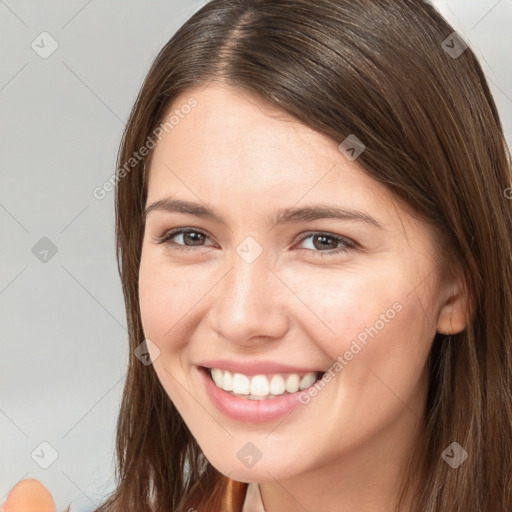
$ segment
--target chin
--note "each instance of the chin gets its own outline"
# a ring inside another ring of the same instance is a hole
[[[275,453],[277,460],[267,459],[264,456],[251,466],[247,462],[247,466],[239,459],[237,454],[235,453],[228,458],[225,454],[221,454],[217,457],[206,457],[212,466],[225,476],[234,480],[247,483],[254,482],[267,482],[290,478],[296,475],[297,469],[296,461],[287,462],[281,458],[279,453]],[[290,466],[293,467],[292,471]]]

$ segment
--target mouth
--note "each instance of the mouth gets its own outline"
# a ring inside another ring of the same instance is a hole
[[[303,391],[314,385],[317,381],[321,379],[326,372],[322,371],[314,371],[298,373],[281,373],[250,375],[232,372],[218,368],[209,368],[203,366],[199,368],[205,373],[218,389],[220,389],[233,396],[253,400],[269,400]]]

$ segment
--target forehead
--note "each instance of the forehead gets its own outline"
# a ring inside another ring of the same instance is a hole
[[[175,99],[163,121],[173,116],[174,126],[162,138],[155,148],[151,165],[149,186],[172,180],[174,176],[166,167],[185,173],[189,180],[199,180],[205,184],[221,181],[225,187],[244,184],[255,191],[261,188],[294,188],[314,183],[315,178],[328,174],[331,182],[334,176],[340,186],[358,185],[377,192],[379,184],[366,175],[355,162],[350,162],[339,152],[337,143],[246,92],[223,85],[214,84],[204,89],[194,89],[184,93]],[[191,109],[181,109],[193,97],[197,105]],[[335,165],[336,172],[328,173]]]

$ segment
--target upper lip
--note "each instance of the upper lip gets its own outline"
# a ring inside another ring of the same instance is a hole
[[[324,370],[318,369],[314,369],[305,367],[285,365],[281,363],[266,360],[254,361],[239,361],[224,359],[219,359],[215,360],[209,360],[201,362],[199,365],[207,368],[216,368],[229,371],[233,373],[240,373],[249,376],[261,374],[290,373],[295,373],[324,372]]]

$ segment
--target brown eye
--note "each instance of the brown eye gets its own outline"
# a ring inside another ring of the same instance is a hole
[[[192,232],[186,232],[182,233],[184,245],[201,245],[201,242],[204,241],[204,235],[198,232],[194,232],[190,231]]]
[[[339,241],[333,237],[324,235],[315,235],[313,238],[313,245],[318,249],[337,249]]]
[[[203,242],[209,237],[204,233],[197,230],[188,229],[188,230],[181,229],[177,230],[173,230],[166,233],[160,237],[156,237],[155,241],[160,244],[167,244],[173,248],[186,250],[198,246],[204,246]]]
[[[326,233],[311,233],[304,237],[303,237],[300,244],[302,245],[306,240],[311,239],[312,241],[309,248],[304,248],[316,255],[325,256],[349,252],[349,250],[353,250],[357,248],[357,244],[349,239],[337,235]]]

